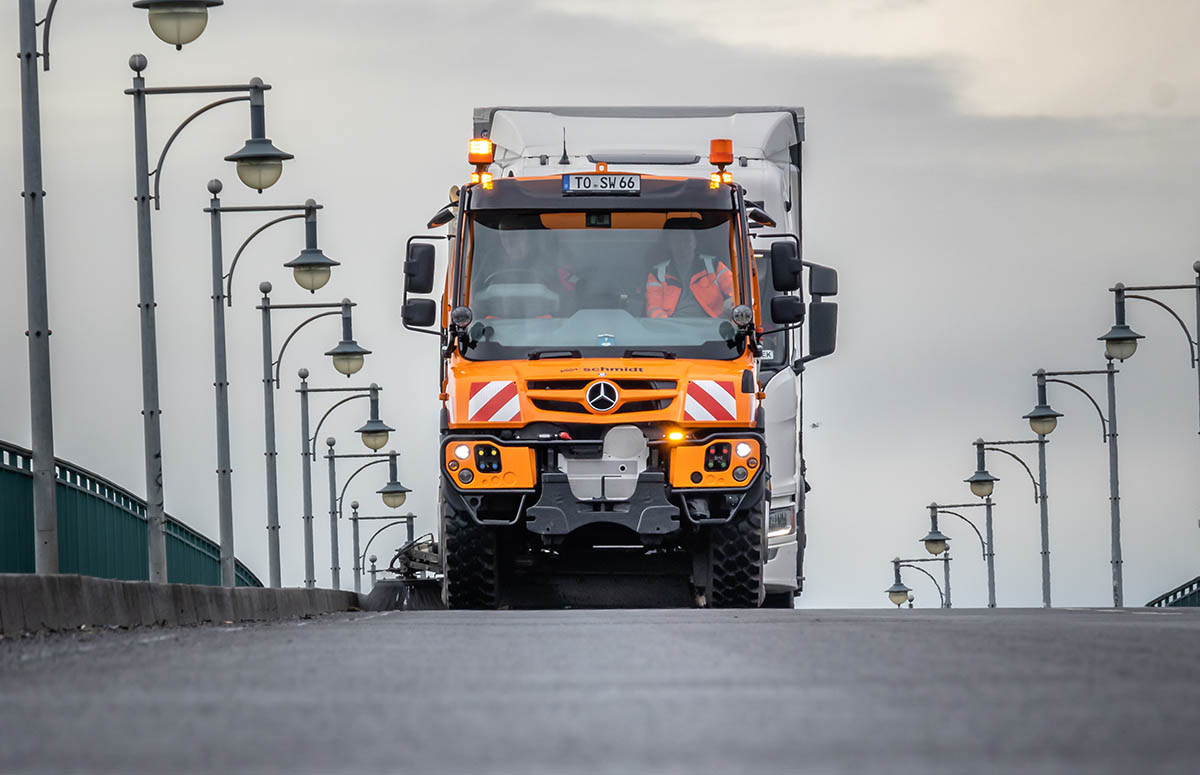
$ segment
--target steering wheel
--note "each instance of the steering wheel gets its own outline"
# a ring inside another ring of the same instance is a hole
[[[485,286],[493,284],[502,284],[496,279],[511,275],[522,279],[512,280],[507,280],[508,283],[526,282],[536,284],[542,284],[540,279],[535,271],[527,268],[510,268],[496,271],[486,277],[484,281]]]

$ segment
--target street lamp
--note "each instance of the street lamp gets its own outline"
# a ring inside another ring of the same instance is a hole
[[[379,417],[379,386],[373,382],[369,388],[370,414],[368,421],[355,432],[360,434],[363,445],[375,452],[380,450],[387,444],[390,432],[394,429],[382,422]]]
[[[150,202],[157,210],[161,204],[160,192],[163,164],[171,146],[182,131],[199,116],[219,106],[244,101],[250,104],[252,139],[260,139],[265,129],[264,93],[271,87],[255,77],[246,84],[210,86],[147,87],[141,72],[148,66],[145,55],[133,54],[128,63],[134,73],[132,87],[124,92],[133,97],[134,115],[136,203],[139,280],[139,303],[141,326],[144,437],[147,492],[148,551],[151,582],[167,582],[161,433],[153,268]],[[194,112],[179,125],[164,144],[153,172],[149,165],[146,98],[153,95],[209,94],[246,92],[243,96],[225,97],[214,101]],[[275,149],[279,159],[291,156]],[[150,187],[151,176],[154,180],[153,196]]]
[[[1064,416],[1050,407],[1047,400],[1046,391],[1046,370],[1040,370],[1033,375],[1037,378],[1037,403],[1032,411],[1022,417],[1028,420],[1032,431],[1039,436],[1046,436],[1053,432],[1056,427],[1058,418]]]
[[[253,239],[272,226],[289,220],[304,219],[306,228],[306,244],[326,262],[326,279],[330,267],[338,264],[325,256],[316,245],[316,211],[322,207],[311,198],[301,205],[246,206],[223,207],[219,195],[224,186],[220,180],[212,179],[206,186],[212,197],[204,211],[210,214],[211,246],[211,265],[216,403],[218,495],[222,582],[226,587],[235,585],[233,543],[229,414],[225,304],[232,305],[232,280],[242,254]],[[224,273],[222,226],[222,213],[260,213],[264,212],[292,212],[267,222],[251,233],[238,248],[228,272]],[[268,504],[267,516],[270,586],[275,589],[281,586],[278,532],[278,507]],[[268,498],[275,497],[268,489]],[[274,445],[269,437],[268,446]],[[269,465],[274,463],[269,455]]]
[[[1045,385],[1049,382],[1063,384],[1083,394],[1094,406],[1101,420],[1102,437],[1108,445],[1109,457],[1111,556],[1113,583],[1113,605],[1118,608],[1123,606],[1123,581],[1120,527],[1121,517],[1120,512],[1117,417],[1115,389],[1115,376],[1118,372],[1113,363],[1113,358],[1108,356],[1105,370],[1081,370],[1048,372],[1041,369],[1033,375],[1037,380],[1040,404],[1046,404]],[[1107,399],[1107,417],[1094,397],[1085,389],[1074,382],[1060,378],[1066,376],[1083,376],[1102,375],[1106,376]],[[1031,427],[1035,421],[1031,419]]]
[[[377,491],[382,497],[384,504],[390,508],[398,508],[404,505],[407,494],[412,491],[398,481],[398,455],[394,450],[389,452],[389,465],[390,477],[388,483],[381,489]]]
[[[149,25],[156,36],[163,41],[180,49],[186,44],[194,41],[205,31],[208,20],[208,8],[223,5],[224,0],[138,0],[132,4],[134,8],[147,9]]]
[[[353,400],[370,397],[371,387],[310,388],[307,381],[309,374],[308,369],[302,368],[297,372],[300,379],[299,392],[301,434],[302,491],[304,539],[305,586],[312,589],[315,585],[315,569],[313,523],[313,502],[311,465],[317,454],[316,444],[323,423],[337,408]],[[352,394],[331,405],[318,422],[315,433],[310,434],[309,393],[325,393]],[[383,388],[374,385],[376,392]],[[382,455],[381,459],[373,462],[383,462]]]
[[[325,355],[330,356],[334,366],[337,371],[349,377],[361,369],[364,361],[364,356],[372,352],[359,346],[353,338],[349,299],[344,299],[342,313],[343,337],[336,347],[326,352]]]
[[[989,598],[994,605],[994,553],[991,494],[998,478],[992,477],[986,468],[985,452],[990,451],[1003,454],[1017,461],[1027,473],[1033,486],[1035,502],[1040,504],[1042,551],[1042,586],[1044,607],[1050,607],[1050,581],[1048,515],[1048,502],[1046,496],[1045,436],[1041,435],[1035,440],[1018,440],[988,441],[978,438],[972,443],[976,446],[977,471],[965,481],[970,484],[972,493],[984,499],[985,513],[985,555],[988,561]],[[1025,444],[1039,444],[1040,481],[1034,479],[1033,473],[1022,457],[1001,447]],[[966,504],[959,507],[978,506],[982,504]],[[986,489],[985,494],[979,494]]]
[[[992,517],[994,504],[990,497],[986,497],[984,503],[941,504],[935,503],[929,504],[930,520],[930,532],[921,540],[929,554],[936,556],[948,552],[949,537],[943,534],[938,527],[938,514],[947,514],[958,518],[970,526],[980,540],[982,556],[986,563],[988,586],[988,608],[996,608],[994,554]],[[952,509],[980,508],[985,508],[985,521],[986,539],[973,521]]]
[[[335,449],[336,441],[332,436],[326,439],[327,449],[326,459],[328,463],[331,539],[331,564],[332,586],[334,590],[340,590],[340,561],[338,545],[338,521],[341,516],[342,499],[351,480],[367,467],[386,461],[394,461],[394,453],[388,454],[376,453],[336,454]],[[362,459],[366,458],[373,459],[358,468],[347,480],[339,495],[337,486],[336,469],[336,461],[342,459]]]
[[[905,602],[912,602],[911,590],[901,581],[900,570],[906,568],[919,571],[930,579],[938,590],[942,608],[951,608],[949,567],[950,559],[948,552],[941,557],[935,558],[903,559],[898,556],[892,560],[894,575],[894,584],[885,591],[891,603],[899,607]],[[942,562],[944,566],[946,586],[944,592],[934,576],[915,563],[924,563],[926,562]]]
[[[1194,339],[1191,331],[1180,315],[1170,306],[1155,297],[1128,292],[1137,291],[1193,290],[1195,294],[1196,322],[1196,337],[1200,338],[1200,260],[1191,265],[1196,275],[1194,283],[1183,285],[1163,285],[1129,286],[1119,283],[1109,290],[1114,293],[1114,326],[1109,332],[1099,338],[1105,345],[1107,357],[1123,361],[1133,355],[1136,350],[1138,340],[1144,337],[1133,332],[1125,322],[1125,299],[1134,299],[1150,302],[1166,310],[1180,325],[1188,341],[1191,366],[1197,372],[1198,388],[1200,390],[1200,341]]]
[[[412,544],[414,540],[414,522],[416,515],[411,512],[405,515],[367,516],[361,516],[358,512],[359,505],[357,501],[352,501],[350,505],[352,510],[351,516],[354,558],[354,592],[361,592],[361,578],[363,571],[362,564],[364,560],[364,556],[375,539],[385,530],[396,525],[404,523],[407,529],[407,544]],[[360,544],[359,521],[379,521],[386,519],[389,523],[377,529],[368,540],[366,547],[360,550]],[[375,586],[374,571],[372,568],[372,586]],[[375,563],[375,557],[371,556],[371,562]]]

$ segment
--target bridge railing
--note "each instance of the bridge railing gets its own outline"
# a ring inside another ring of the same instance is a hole
[[[60,571],[114,579],[143,580],[148,579],[146,501],[101,476],[60,459],[56,463]],[[32,498],[31,451],[0,440],[0,572],[19,573],[34,572],[34,530]],[[219,545],[168,514],[166,525],[168,576],[170,582],[220,585]],[[240,562],[235,563],[238,586],[263,586],[260,580]]]
[[[1146,607],[1200,607],[1200,576],[1146,603]]]

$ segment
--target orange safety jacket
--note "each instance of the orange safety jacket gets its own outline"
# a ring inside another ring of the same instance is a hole
[[[711,317],[720,317],[725,299],[732,297],[734,291],[731,271],[724,262],[705,256],[702,260],[706,266],[692,276],[689,283],[690,290],[705,312]],[[674,314],[683,291],[681,282],[668,271],[669,261],[655,266],[655,270],[648,275],[646,287],[647,314],[653,318],[667,318]]]

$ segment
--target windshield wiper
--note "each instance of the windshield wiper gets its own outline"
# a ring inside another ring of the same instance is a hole
[[[626,349],[623,355],[624,358],[657,357],[670,360],[677,358],[677,354],[671,351],[660,349],[651,349],[639,348],[637,349]]]
[[[547,358],[582,358],[582,354],[580,350],[576,349],[544,349],[540,350],[530,351],[527,355],[527,359],[532,360],[537,360]]]

